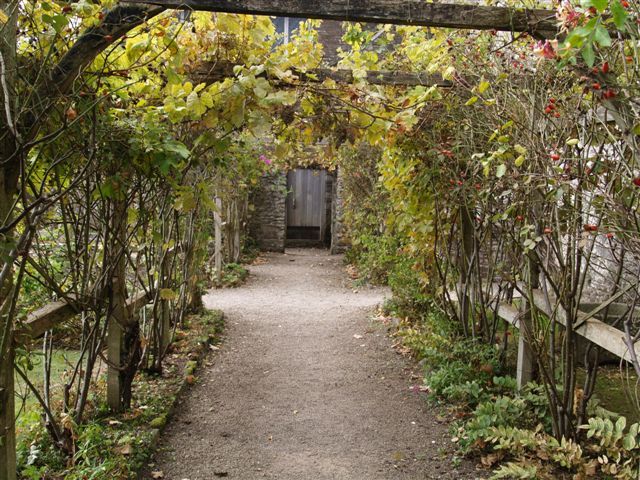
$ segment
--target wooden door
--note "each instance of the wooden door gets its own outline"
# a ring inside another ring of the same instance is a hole
[[[296,169],[289,172],[287,178],[287,227],[301,231],[306,231],[314,235],[315,239],[320,240],[324,228],[326,212],[326,170]]]

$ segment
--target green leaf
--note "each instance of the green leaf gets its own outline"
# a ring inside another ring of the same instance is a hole
[[[506,165],[504,164],[499,164],[496,170],[496,177],[499,178],[503,177],[506,172]]]
[[[625,30],[625,26],[628,16],[626,9],[622,6],[619,0],[614,0],[611,2],[610,9],[612,14],[612,18],[614,23],[619,30]]]
[[[581,5],[585,8],[593,7],[601,13],[606,9],[608,4],[608,0],[581,0]]]
[[[525,160],[525,156],[523,155],[521,155],[517,157],[514,162],[515,166],[518,167],[522,166]]]
[[[630,434],[626,434],[623,438],[622,444],[624,448],[624,449],[629,450],[635,449],[637,445],[637,441],[634,435]]]
[[[609,47],[612,43],[611,38],[605,26],[600,24],[594,29],[594,41],[602,47]]]
[[[581,51],[581,54],[587,66],[591,67],[594,65],[595,61],[595,53],[591,44],[587,42]]]

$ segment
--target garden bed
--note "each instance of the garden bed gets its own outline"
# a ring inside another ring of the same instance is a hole
[[[111,414],[102,400],[91,401],[86,423],[72,426],[75,439],[75,455],[71,458],[66,458],[53,447],[49,436],[39,420],[40,414],[38,407],[27,401],[24,415],[19,419],[20,423],[18,452],[21,478],[32,479],[115,479],[136,478],[140,470],[147,465],[159,436],[185,388],[196,381],[195,372],[207,354],[220,342],[223,326],[223,312],[213,310],[188,317],[183,328],[177,330],[161,375],[152,375],[141,373],[136,378],[132,408],[123,414]],[[95,400],[104,398],[105,379],[99,379],[92,393]]]

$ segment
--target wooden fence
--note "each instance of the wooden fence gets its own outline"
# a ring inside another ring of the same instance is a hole
[[[49,304],[29,314],[23,326],[15,331],[13,340],[15,345],[24,344],[40,337],[56,326],[69,320],[82,312],[73,303],[61,300]],[[11,464],[1,471],[9,479],[16,478],[15,451],[15,411],[13,399],[15,395],[15,386],[12,375],[1,388],[5,389],[3,396],[10,400],[0,407],[0,413],[2,424],[5,428],[4,442],[0,443],[1,457]],[[122,407],[121,402],[122,394],[118,368],[115,367],[120,364],[120,346],[123,340],[122,329],[113,319],[110,325],[107,341],[107,358],[109,366],[107,373],[107,400],[111,409],[118,412]],[[132,314],[153,301],[155,295],[155,288],[148,292],[142,292],[125,301],[125,308]],[[7,365],[13,365],[13,353],[7,360]],[[170,331],[170,324],[161,325],[164,331]],[[169,316],[163,316],[163,322],[169,322]]]
[[[622,291],[602,303],[581,304],[578,316],[578,323],[573,327],[573,331],[580,336],[624,361],[630,361],[632,354],[626,341],[624,332],[615,327],[601,320],[606,312],[608,318],[614,320],[630,313],[630,307],[622,303],[614,303],[626,292]],[[530,319],[525,313],[526,307],[526,298],[519,295],[514,295],[515,299],[521,299],[521,305],[505,302],[498,302],[495,308],[496,315],[520,330],[517,359],[517,383],[520,388],[533,379],[533,373],[535,369],[535,359],[530,345],[527,340],[525,330]],[[532,293],[532,298],[535,308],[540,312],[550,318],[554,318],[560,325],[566,326],[566,320],[562,314],[561,309],[554,310],[542,290],[534,289]],[[453,302],[458,302],[458,292],[449,292],[450,298]],[[634,351],[640,351],[640,341],[634,344]],[[635,311],[633,315],[638,316],[640,312]],[[463,285],[460,291],[464,291]]]

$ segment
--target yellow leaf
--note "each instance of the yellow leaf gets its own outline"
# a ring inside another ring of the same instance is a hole
[[[515,144],[517,145],[514,145],[514,148],[517,153],[521,155],[525,155],[527,152],[526,148],[519,144]]]
[[[0,25],[3,25],[7,23],[9,18],[5,12],[1,9],[0,10]]]
[[[160,297],[162,300],[166,300],[171,301],[176,299],[177,295],[173,290],[165,288],[166,289],[160,289]]]
[[[478,101],[478,97],[476,96],[472,96],[465,104],[465,106],[470,106],[474,104]]]
[[[478,93],[482,94],[483,93],[489,88],[490,84],[489,82],[485,81],[481,81],[477,88]]]

